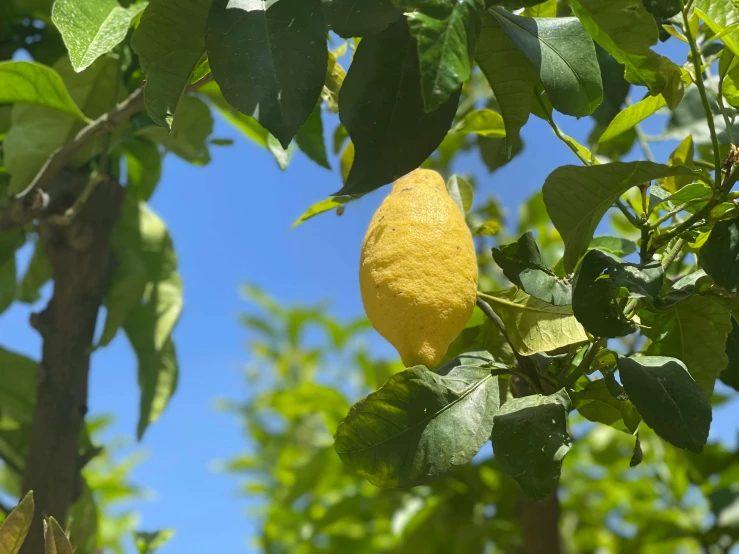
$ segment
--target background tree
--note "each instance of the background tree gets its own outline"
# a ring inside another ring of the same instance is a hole
[[[482,276],[477,311],[440,368],[380,369],[365,385],[380,389],[355,405],[337,429],[335,449],[348,468],[385,489],[449,483],[446,471],[476,473],[465,465],[491,437],[497,461],[481,465],[511,476],[522,490],[521,534],[506,537],[533,552],[557,543],[560,524],[557,490],[563,459],[579,456],[567,423],[570,412],[625,433],[607,433],[615,446],[628,440],[633,464],[660,445],[647,429],[674,446],[697,455],[706,448],[716,378],[735,386],[736,232],[734,123],[737,9],[732,2],[601,0],[495,2],[296,0],[236,3],[223,0],[153,0],[149,2],[14,0],[0,7],[0,50],[7,61],[0,63],[3,204],[0,267],[1,306],[36,299],[40,285],[52,280],[55,291],[47,308],[30,319],[44,341],[40,363],[6,352],[0,408],[8,422],[0,455],[10,470],[8,490],[18,497],[32,490],[2,532],[29,535],[19,552],[36,554],[66,540],[60,530],[69,526],[78,552],[104,545],[100,534],[88,527],[75,531],[74,505],[95,502],[95,493],[85,496],[85,466],[100,453],[85,423],[90,352],[107,345],[122,328],[138,357],[141,392],[138,437],[159,417],[176,387],[178,371],[172,332],[182,309],[182,282],[168,229],[146,204],[156,185],[165,151],[198,165],[209,162],[214,109],[287,165],[294,144],[318,164],[327,165],[322,115],[338,112],[333,149],[340,154],[344,187],[300,219],[337,209],[424,164],[447,173],[458,153],[477,148],[491,172],[509,161],[523,148],[519,133],[531,115],[545,119],[579,162],[555,169],[529,206],[529,220],[519,241],[503,236],[479,241]],[[663,108],[672,111],[666,133],[684,139],[667,162],[618,160],[639,141],[646,158],[652,157],[640,123]],[[562,133],[553,113],[595,119],[588,148]],[[501,211],[488,202],[468,216],[476,236],[498,235]],[[307,389],[313,358],[287,364],[278,389]],[[686,43],[689,57],[684,67],[650,49],[661,39]],[[733,538],[719,520],[717,530],[691,529],[702,545],[721,548]],[[452,175],[448,188],[464,212],[470,209],[474,184]],[[29,240],[36,248],[28,271],[18,280],[15,252]],[[613,226],[618,236],[593,237],[609,209],[618,210]],[[278,462],[292,435],[261,446]],[[341,352],[347,330],[333,324],[334,348]],[[300,437],[304,423],[301,412],[284,423]],[[163,540],[164,535],[140,536],[143,550]],[[101,335],[93,336],[101,305],[107,308]],[[623,109],[631,87],[643,100]],[[482,507],[504,511],[493,495]],[[378,502],[392,502],[394,497],[373,492]],[[343,419],[333,412],[329,432]],[[503,276],[514,286],[502,290]]]

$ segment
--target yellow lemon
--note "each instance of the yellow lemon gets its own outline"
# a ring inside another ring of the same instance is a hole
[[[477,260],[472,238],[461,211],[448,194],[442,177],[434,171],[419,169],[398,180],[373,217],[362,245],[360,268],[360,287],[365,311],[374,328],[397,349],[406,367],[421,364],[431,368],[438,365],[451,343],[464,327],[475,305],[478,276]]]

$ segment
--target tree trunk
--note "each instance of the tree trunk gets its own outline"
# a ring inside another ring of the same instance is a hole
[[[119,213],[125,190],[111,179],[100,182],[81,211],[69,226],[58,226],[41,220],[39,232],[40,240],[53,266],[54,294],[44,312],[31,315],[31,324],[43,337],[43,354],[38,376],[37,395],[23,485],[24,492],[33,489],[36,509],[31,529],[20,554],[39,554],[43,552],[43,518],[53,516],[64,527],[68,509],[81,491],[79,439],[87,408],[89,362],[97,315],[108,284],[112,266],[109,239]],[[58,178],[67,181],[54,188],[66,190],[62,197],[53,197],[49,212],[64,213],[84,187],[88,177],[65,173]],[[77,194],[69,194],[70,190],[77,189]]]
[[[560,507],[556,488],[552,495],[544,501],[534,501],[521,492],[518,509],[522,530],[522,543],[521,554],[561,554],[562,550],[561,539],[559,527],[560,513]],[[511,380],[511,389],[514,397],[524,397],[534,393],[523,379],[514,376]]]
[[[560,554],[562,550],[559,529],[560,507],[556,491],[548,499],[538,502],[532,500],[522,494],[519,506],[519,515],[523,531],[523,539],[522,554]]]

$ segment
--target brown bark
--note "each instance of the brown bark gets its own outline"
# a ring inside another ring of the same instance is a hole
[[[37,396],[23,486],[24,491],[33,490],[36,508],[34,520],[21,554],[38,554],[43,552],[43,518],[53,516],[64,527],[68,509],[80,491],[80,475],[79,438],[87,408],[88,380],[90,353],[98,312],[109,281],[112,263],[109,241],[111,232],[119,213],[124,190],[112,180],[104,180],[97,187],[73,222],[63,227],[41,221],[39,230],[40,240],[53,266],[54,294],[43,313],[32,315],[31,323],[43,337],[43,355],[38,377]],[[59,188],[67,190],[76,188],[79,195],[88,177],[63,173],[58,179],[64,181]],[[75,193],[54,197],[54,211],[61,213],[74,201]]]
[[[562,550],[559,529],[560,507],[556,491],[548,499],[538,502],[532,500],[522,494],[519,506],[519,515],[523,532],[523,545],[521,550],[522,554],[560,554]]]
[[[519,554],[561,554],[562,550],[561,537],[559,528],[560,512],[560,506],[556,488],[552,495],[544,501],[534,501],[521,492],[518,508],[518,512],[522,530],[522,546]],[[512,393],[516,398],[534,394],[525,381],[517,377],[512,377],[511,382]]]

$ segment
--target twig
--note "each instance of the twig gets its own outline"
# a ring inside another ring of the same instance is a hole
[[[662,267],[664,271],[668,271],[667,270],[677,257],[685,244],[686,240],[680,237],[671,248],[667,250],[661,262]]]
[[[717,187],[721,180],[721,169],[722,165],[721,161],[718,137],[716,131],[712,112],[703,80],[702,69],[702,59],[692,32],[691,32],[688,20],[687,8],[683,6],[682,14],[685,25],[684,32],[690,46],[695,75],[695,83],[699,91],[711,137],[714,159],[715,181]]]
[[[617,199],[614,205],[620,209],[620,210],[632,225],[637,228],[642,228],[642,223],[637,219],[635,215],[630,212],[628,208],[621,199]]]
[[[607,338],[601,338],[594,342],[590,347],[577,367],[566,379],[563,384],[565,387],[572,388],[577,381],[589,368],[598,352],[607,344]]]
[[[547,121],[553,130],[555,134],[578,158],[584,165],[588,166],[593,165],[591,161],[584,157],[571,141],[561,131],[554,121],[551,114],[543,102],[538,90],[534,90],[534,94],[546,117]]]

